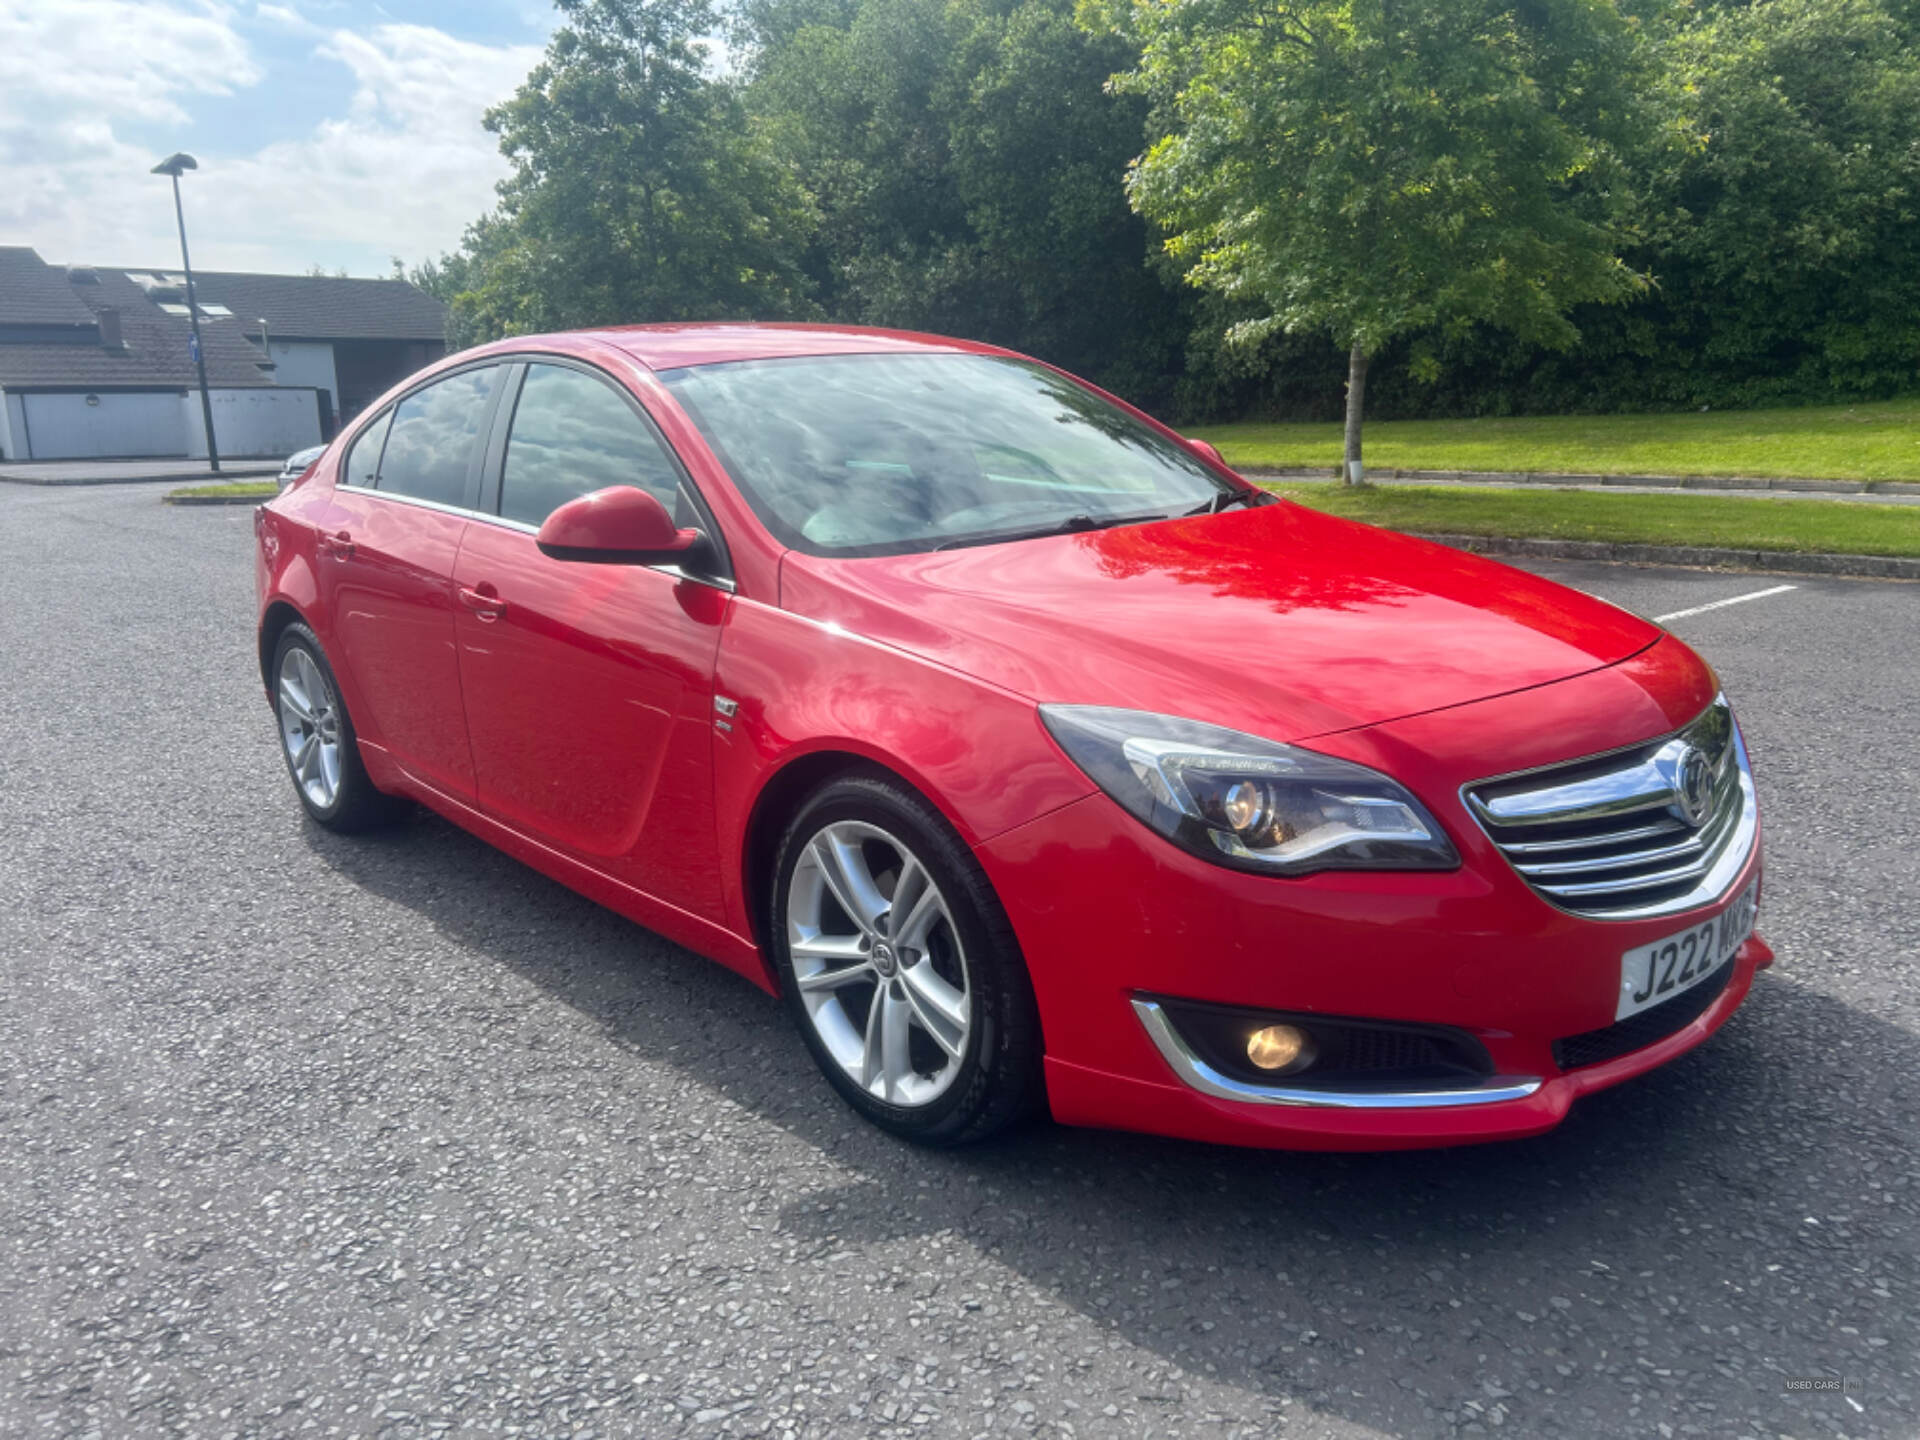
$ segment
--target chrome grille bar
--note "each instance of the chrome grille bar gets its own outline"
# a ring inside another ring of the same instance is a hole
[[[1745,749],[1723,696],[1679,732],[1626,750],[1522,774],[1475,783],[1462,792],[1469,808],[1518,874],[1541,896],[1561,909],[1598,918],[1630,919],[1676,912],[1715,900],[1735,878],[1751,852],[1757,832],[1757,811]]]

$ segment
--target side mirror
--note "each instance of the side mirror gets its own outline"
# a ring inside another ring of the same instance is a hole
[[[1188,446],[1219,467],[1231,471],[1221,453],[1213,444],[1197,438],[1183,437]]]
[[[558,507],[547,518],[536,535],[536,545],[551,559],[584,563],[647,565],[681,563],[704,545],[706,538],[700,530],[677,528],[662,503],[647,491],[631,486],[614,486],[581,496]]]

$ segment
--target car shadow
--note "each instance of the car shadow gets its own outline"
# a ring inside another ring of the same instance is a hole
[[[1919,1279],[1920,1037],[1771,974],[1715,1040],[1657,1073],[1581,1101],[1559,1130],[1535,1140],[1452,1150],[1353,1155],[1258,1152],[1039,1124],[969,1150],[932,1153],[896,1142],[862,1123],[823,1084],[782,1006],[730,972],[635,927],[434,817],[423,816],[389,833],[350,840],[307,826],[316,856],[367,890],[420,913],[451,939],[524,977],[595,1023],[613,1046],[675,1069],[825,1153],[857,1178],[790,1203],[780,1220],[791,1232],[852,1245],[949,1231],[1118,1338],[1272,1404],[1284,1396],[1395,1436],[1510,1423],[1513,1433],[1794,1433],[1806,1424],[1853,1434],[1916,1433],[1911,1359],[1920,1350]],[[1783,1394],[1787,1375],[1860,1377],[1868,1410],[1842,1394]]]

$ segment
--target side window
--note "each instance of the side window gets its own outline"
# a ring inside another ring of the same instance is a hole
[[[473,504],[468,491],[469,466],[485,415],[486,403],[497,369],[490,367],[459,373],[404,398],[396,408],[380,465],[378,487],[381,491],[456,506]]]
[[[371,488],[375,486],[384,442],[393,413],[389,411],[379,416],[354,441],[346,456],[339,478],[340,483]]]
[[[504,459],[500,506],[502,516],[536,526],[565,501],[611,486],[630,485],[650,491],[673,514],[675,510],[680,476],[663,443],[612,385],[576,369],[535,363],[529,366],[515,410]]]

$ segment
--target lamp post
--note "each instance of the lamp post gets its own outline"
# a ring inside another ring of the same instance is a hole
[[[190,263],[179,182],[182,171],[197,169],[197,161],[190,155],[180,151],[153,167],[152,173],[171,177],[180,237],[194,360],[197,370],[211,472],[218,474],[221,470],[215,435],[199,322],[199,314]]]

